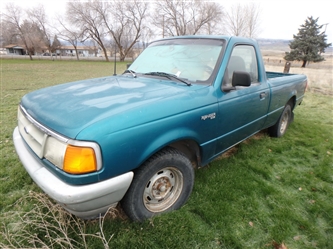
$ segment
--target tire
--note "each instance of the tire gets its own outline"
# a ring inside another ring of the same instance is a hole
[[[185,203],[191,194],[194,182],[194,170],[192,164],[186,156],[177,150],[170,148],[166,148],[154,155],[139,168],[134,173],[134,178],[129,189],[121,202],[122,207],[128,217],[134,221],[141,221],[163,213],[178,209]]]
[[[288,103],[285,107],[283,111],[276,124],[268,128],[268,132],[271,137],[281,137],[286,133],[287,129],[292,121],[293,121],[293,117],[292,108],[290,104]]]

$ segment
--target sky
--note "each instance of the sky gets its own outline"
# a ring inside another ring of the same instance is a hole
[[[260,27],[261,31],[258,38],[293,40],[293,34],[297,34],[301,24],[304,24],[307,17],[313,16],[315,18],[319,18],[318,23],[320,25],[324,24],[323,32],[326,27],[327,43],[333,43],[333,18],[331,4],[331,0],[240,0],[236,1],[226,0],[215,0],[222,4],[227,10],[232,4],[236,4],[238,3],[243,4],[251,2],[257,3],[260,7],[261,11],[261,18]],[[52,0],[48,1],[38,0],[3,0],[1,4],[2,9],[6,3],[11,2],[21,5],[23,8],[36,6],[40,2],[44,5],[46,10],[50,15],[61,14],[65,13],[65,8],[67,0]]]

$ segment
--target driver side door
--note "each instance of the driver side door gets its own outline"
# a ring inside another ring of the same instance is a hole
[[[261,130],[265,122],[269,105],[270,93],[267,83],[260,78],[258,70],[258,63],[255,48],[250,45],[236,45],[233,49],[224,77],[221,89],[223,93],[221,95],[218,99],[218,126],[217,130],[218,136],[216,148],[216,155],[226,150],[232,146],[238,143],[257,132]],[[251,86],[236,86],[234,90],[223,90],[230,88],[232,81],[232,76],[234,71],[246,72],[250,74],[251,80]]]

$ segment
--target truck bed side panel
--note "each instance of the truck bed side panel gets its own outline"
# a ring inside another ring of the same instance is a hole
[[[295,98],[294,107],[299,104],[300,104],[304,96],[306,85],[306,77],[303,75],[291,75],[285,74],[278,76],[276,76],[280,74],[276,73],[275,78],[271,78],[267,81],[271,88],[271,101],[268,113],[268,117],[264,128],[270,127],[271,125],[275,124],[289,100]]]

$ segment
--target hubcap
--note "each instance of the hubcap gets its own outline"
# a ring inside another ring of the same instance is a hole
[[[160,212],[164,211],[173,205],[178,199],[182,190],[183,186],[183,176],[181,172],[177,169],[173,167],[167,167],[155,173],[147,183],[143,195],[143,201],[145,206],[149,211],[154,212]]]
[[[288,112],[285,112],[282,118],[280,128],[280,133],[283,134],[284,134],[285,130],[286,131],[289,119],[289,115]]]

